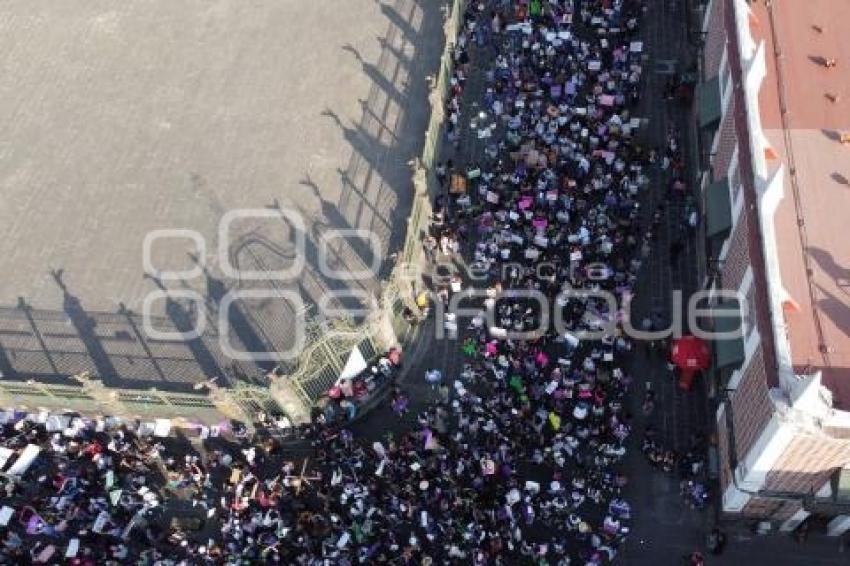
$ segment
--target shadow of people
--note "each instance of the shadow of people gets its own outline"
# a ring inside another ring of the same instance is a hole
[[[842,185],[846,186],[850,185],[850,181],[847,177],[842,174],[838,172],[833,172],[830,176],[834,181]]]
[[[813,63],[819,66],[826,67],[827,63],[827,59],[825,57],[821,56],[812,55],[808,55],[808,59]]]
[[[73,326],[86,350],[97,376],[105,382],[119,377],[95,330],[97,325],[97,321],[86,312],[78,298],[72,295],[63,279],[64,275],[64,269],[51,269],[51,275],[63,294],[63,310]]]
[[[841,140],[841,132],[836,130],[826,129],[821,129],[822,133],[828,138],[833,141],[840,142]]]
[[[843,289],[850,288],[850,268],[838,264],[831,252],[815,246],[809,246],[807,250],[808,255],[817,262],[820,267],[835,283],[838,287]]]

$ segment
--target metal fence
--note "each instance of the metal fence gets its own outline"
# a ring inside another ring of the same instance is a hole
[[[412,284],[418,281],[418,267],[423,257],[422,238],[427,232],[430,219],[430,195],[435,194],[437,190],[434,170],[445,139],[445,104],[449,94],[450,83],[454,68],[454,48],[463,22],[466,0],[455,0],[444,26],[446,42],[441,58],[440,66],[429,97],[431,108],[431,115],[425,138],[425,143],[413,178],[414,198],[403,251],[403,261],[393,275],[394,285],[400,294],[402,300],[412,301]]]
[[[453,54],[467,0],[455,0],[444,26],[446,41],[439,68],[429,98],[431,113],[422,152],[413,175],[414,197],[401,259],[383,288],[379,303],[381,312],[360,328],[348,325],[343,321],[335,321],[333,331],[320,333],[300,358],[298,371],[289,378],[302,402],[310,406],[333,385],[344,365],[349,352],[357,344],[366,360],[376,356],[380,350],[391,345],[378,340],[377,336],[388,335],[393,339],[384,342],[401,343],[405,346],[409,335],[405,330],[402,313],[407,304],[415,309],[414,294],[419,278],[419,267],[424,252],[421,244],[430,222],[430,195],[435,193],[436,181],[433,172],[444,141],[445,102],[448,96],[453,68]]]
[[[312,333],[315,339],[308,341],[309,345],[299,359],[299,365],[295,372],[287,378],[304,405],[310,406],[334,384],[347,361],[348,356],[354,347],[359,347],[363,357],[367,360],[376,356],[380,348],[375,342],[371,330],[368,326],[357,327],[345,319],[338,319],[322,323]]]
[[[430,123],[426,135],[426,141],[421,158],[422,164],[427,170],[431,170],[440,153],[440,147],[443,139],[444,117],[444,103],[448,95],[453,68],[453,53],[458,34],[461,29],[466,0],[456,0],[453,4],[449,17],[444,25],[446,37],[446,44],[441,58],[441,62],[432,93],[432,113]]]
[[[144,419],[160,417],[192,416],[201,422],[213,422],[222,419],[216,404],[205,394],[181,394],[152,390],[147,391],[141,390],[115,389],[103,387],[93,390],[83,385],[77,386],[39,383],[31,380],[27,382],[0,382],[0,398],[4,405],[35,411],[42,410],[49,411],[64,410],[83,414],[100,413],[118,416]]]

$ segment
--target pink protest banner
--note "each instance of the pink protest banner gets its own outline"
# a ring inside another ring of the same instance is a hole
[[[541,351],[537,355],[535,360],[538,366],[542,367],[546,367],[548,365],[549,359],[549,358],[545,353]]]
[[[600,95],[598,99],[600,105],[610,107],[614,105],[615,101],[615,97],[612,95]]]
[[[546,228],[548,224],[548,222],[545,218],[537,217],[532,222],[533,227],[536,229],[541,230]]]
[[[521,198],[518,203],[518,208],[521,210],[525,210],[531,207],[533,200],[531,197],[525,197]]]

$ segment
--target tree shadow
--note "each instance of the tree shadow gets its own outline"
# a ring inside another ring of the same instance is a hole
[[[15,369],[11,359],[7,355],[6,349],[1,339],[0,342],[0,379],[10,378],[13,379],[18,377],[18,374]]]
[[[833,394],[833,402],[836,407],[845,410],[850,409],[850,369],[842,364],[829,359],[829,350],[824,354],[825,360],[822,366],[815,364],[809,371],[821,370],[823,374],[823,383]],[[818,292],[821,297],[814,306],[831,321],[843,336],[850,336],[850,306],[845,298],[835,295],[817,284]],[[828,348],[839,346],[828,342],[824,345]]]
[[[120,303],[118,313],[125,316],[128,325],[132,332],[132,334],[141,346],[151,363],[159,379],[165,381],[167,378],[159,362],[152,352],[143,332],[141,332],[133,316],[133,312],[128,309],[124,303]]]
[[[202,265],[194,254],[190,254],[190,258],[201,268],[205,286],[205,298],[212,323],[216,326],[216,330],[219,340],[225,340],[229,342],[233,336],[238,340],[239,345],[230,344],[235,349],[241,346],[241,351],[263,353],[274,352],[276,347],[273,340],[269,337],[264,328],[239,300],[230,302],[226,315],[231,336],[221,336],[222,329],[218,328],[220,307],[231,289],[221,278],[215,276],[206,265]],[[255,371],[266,373],[274,367],[275,363],[263,360],[250,361],[246,364],[237,363],[232,359],[229,368],[234,378],[245,377],[244,372],[251,367],[255,367]],[[231,254],[234,267],[239,270],[238,251]]]
[[[850,288],[850,267],[846,267],[838,264],[831,252],[815,246],[811,246],[807,248],[806,252],[811,258],[815,260],[822,270],[835,282],[836,286],[846,291]]]

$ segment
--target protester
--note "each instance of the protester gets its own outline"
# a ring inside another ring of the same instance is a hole
[[[640,202],[651,158],[633,140],[639,122],[633,115],[642,73],[642,44],[634,39],[642,9],[640,0],[496,0],[469,3],[453,55],[455,64],[446,109],[448,142],[458,148],[471,126],[484,147],[480,163],[437,170],[441,182],[448,178],[448,198],[436,204],[434,232],[422,240],[429,260],[465,264],[473,272],[453,276],[416,295],[423,321],[432,302],[445,304],[469,286],[480,288],[479,312],[462,325],[454,318],[444,320],[463,353],[463,371],[457,375],[430,359],[426,377],[434,402],[410,412],[412,398],[390,383],[391,406],[402,422],[415,421],[416,426],[368,442],[355,436],[346,423],[318,411],[316,422],[297,431],[311,446],[294,458],[296,438],[233,431],[226,442],[204,441],[203,450],[170,447],[165,440],[119,427],[113,430],[80,429],[72,437],[49,435],[42,424],[6,425],[2,443],[20,452],[28,442],[42,448],[27,477],[40,480],[34,494],[10,482],[13,515],[0,556],[3,562],[52,561],[61,554],[76,564],[107,564],[133,560],[140,564],[505,564],[596,565],[612,563],[629,530],[632,511],[622,492],[628,481],[622,470],[625,445],[633,424],[624,402],[632,381],[624,361],[633,348],[625,329],[627,307],[651,233],[640,225]],[[387,383],[379,371],[335,385],[336,404],[350,417],[358,416],[356,400]],[[485,69],[478,115],[466,116],[473,59]],[[674,173],[682,162],[674,139],[662,162]]]
[[[714,527],[707,537],[707,543],[706,545],[708,549],[712,554],[717,555],[722,554],[726,544],[726,534],[721,531],[719,527]]]

